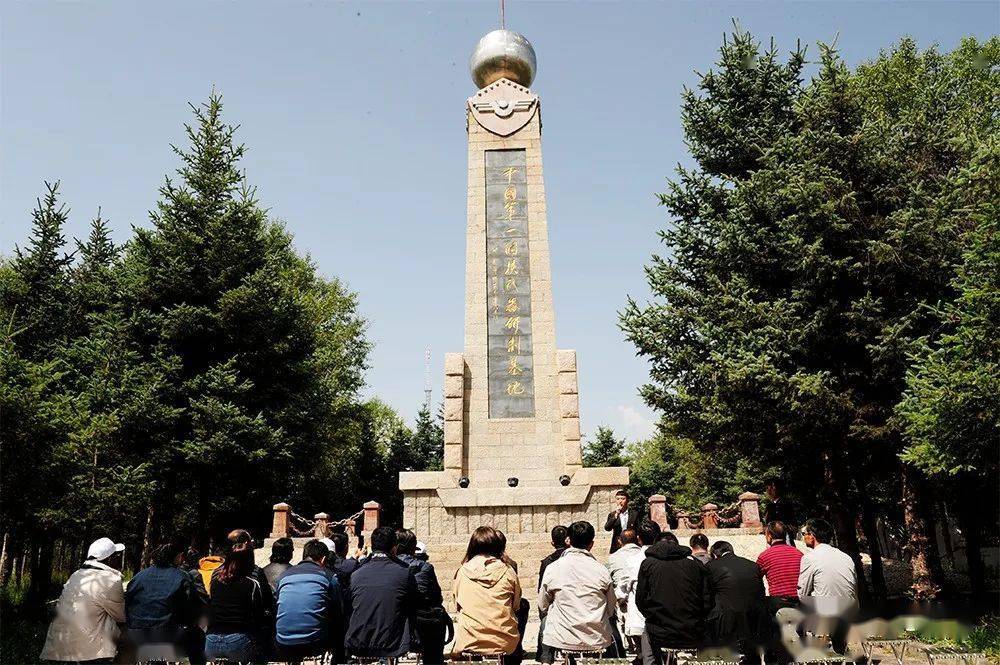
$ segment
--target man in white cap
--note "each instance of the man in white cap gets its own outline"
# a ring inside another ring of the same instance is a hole
[[[50,625],[40,659],[51,661],[96,662],[112,662],[117,652],[117,641],[120,632],[117,624],[125,622],[124,593],[121,572],[110,565],[112,556],[125,550],[124,545],[105,537],[94,541],[88,549],[87,559],[81,568],[74,572],[64,586],[56,607],[56,615]]]

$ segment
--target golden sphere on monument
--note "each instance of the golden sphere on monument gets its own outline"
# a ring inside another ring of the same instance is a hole
[[[470,58],[470,69],[473,81],[479,88],[483,88],[502,78],[506,78],[525,87],[530,87],[536,73],[536,57],[533,47],[523,35],[506,29],[499,29],[486,34],[477,44]]]

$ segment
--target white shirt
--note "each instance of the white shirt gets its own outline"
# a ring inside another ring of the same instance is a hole
[[[620,522],[622,531],[626,530],[628,523],[628,511],[626,507],[619,516],[619,520]]]
[[[857,603],[857,579],[854,563],[850,556],[836,548],[824,543],[819,543],[802,557],[797,591],[800,599],[807,605],[813,606],[817,613],[824,615],[838,614]]]

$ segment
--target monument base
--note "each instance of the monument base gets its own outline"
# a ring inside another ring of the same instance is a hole
[[[480,526],[487,525],[503,531],[508,541],[507,554],[517,563],[524,596],[534,605],[538,583],[537,575],[540,561],[552,551],[550,531],[553,527],[583,520],[593,523],[597,536],[593,552],[600,561],[606,561],[611,541],[610,533],[602,530],[608,514],[616,508],[615,492],[628,484],[628,469],[621,467],[585,468],[577,470],[568,486],[511,488],[459,488],[456,476],[448,472],[415,472],[400,474],[400,486],[404,494],[403,521],[405,527],[414,531],[419,539],[427,545],[430,562],[434,565],[448,608],[454,603],[451,594],[452,582],[461,564],[472,532]]]

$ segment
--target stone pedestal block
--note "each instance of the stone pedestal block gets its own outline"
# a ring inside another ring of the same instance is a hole
[[[286,537],[288,533],[289,516],[290,508],[289,504],[283,502],[273,505],[273,517],[271,537],[276,538]]]

